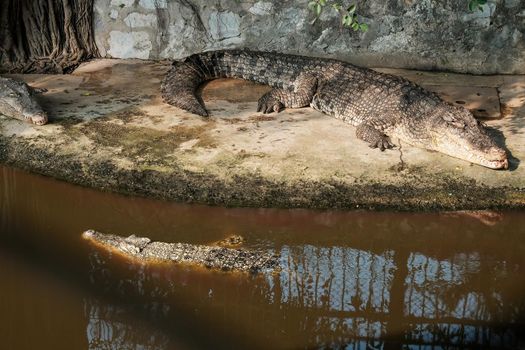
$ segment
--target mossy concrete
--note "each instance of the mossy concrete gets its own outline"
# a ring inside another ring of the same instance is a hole
[[[264,115],[256,112],[256,101],[268,87],[237,80],[217,80],[209,83],[202,89],[202,96],[211,114],[211,118],[202,118],[163,103],[159,95],[160,81],[169,67],[169,63],[126,60],[97,60],[82,66],[70,75],[11,75],[45,91],[38,99],[51,116],[49,125],[37,127],[0,116],[0,161],[29,171],[104,190],[171,200],[233,206],[396,209],[407,210],[525,208],[525,168],[519,162],[525,158],[525,76],[472,76],[399,70],[389,72],[405,76],[439,93],[452,102],[466,105],[484,118],[494,135],[511,153],[510,171],[494,171],[437,153],[433,153],[404,144],[392,151],[381,152],[356,139],[355,128],[308,108],[285,111],[279,114]]]

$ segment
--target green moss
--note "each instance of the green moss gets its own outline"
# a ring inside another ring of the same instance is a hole
[[[216,147],[208,132],[209,126],[207,125],[191,127],[185,126],[179,126],[166,130],[160,130],[149,128],[104,121],[95,120],[81,125],[79,132],[91,139],[95,144],[107,147],[122,148],[122,152],[127,156],[132,158],[139,157],[157,158],[161,159],[168,154],[172,153],[184,142],[195,139],[199,140],[195,146],[198,147]],[[119,119],[123,118],[126,119],[131,117],[128,115],[120,115]]]

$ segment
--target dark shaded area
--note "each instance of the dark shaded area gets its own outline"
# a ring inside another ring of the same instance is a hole
[[[71,71],[83,61],[99,55],[94,39],[93,22],[93,0],[59,0],[55,1],[41,0],[0,0],[0,72],[29,73],[66,73]]]
[[[507,153],[509,164],[508,171],[513,171],[518,168],[521,161],[517,158],[513,156],[512,152],[509,149],[506,144],[506,138],[503,132],[493,127],[489,127],[485,125],[485,127],[488,133],[498,146],[502,147]]]

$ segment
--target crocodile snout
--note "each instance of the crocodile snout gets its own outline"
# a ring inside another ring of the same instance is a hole
[[[492,147],[488,150],[487,155],[488,153],[488,158],[493,165],[493,168],[498,169],[508,169],[508,160],[506,151],[504,149],[497,147]]]
[[[43,125],[47,123],[48,122],[48,118],[46,114],[44,113],[41,113],[31,116],[31,122],[36,125]]]

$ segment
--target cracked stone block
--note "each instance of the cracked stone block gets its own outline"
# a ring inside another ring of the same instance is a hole
[[[497,89],[492,87],[471,87],[467,86],[427,85],[423,84],[424,87],[437,93],[446,101],[456,105],[460,105],[468,109],[473,113],[475,117],[483,119],[499,119],[501,116],[499,99]]]
[[[265,16],[263,15],[268,15],[272,12],[273,8],[273,4],[270,2],[266,2],[260,1],[256,3],[247,11],[255,15]]]
[[[525,82],[519,76],[515,77],[510,76],[505,78],[505,84],[503,84],[500,90],[500,99],[502,103],[507,107],[514,108],[525,108]]]
[[[133,32],[129,33],[118,31],[111,31],[108,43],[110,48],[107,53],[113,57],[120,58],[131,58],[148,59],[150,52],[152,49],[152,43],[147,32]]]
[[[193,27],[181,25],[180,20],[173,25],[169,25],[167,33],[169,40],[164,50],[160,53],[160,57],[165,58],[174,58],[178,59],[189,55],[194,52],[187,50],[188,45],[188,41],[194,44],[199,41],[199,33],[195,31]],[[204,43],[201,47],[201,49],[204,48]]]
[[[483,27],[489,27],[491,22],[491,17],[493,16],[496,6],[495,4],[491,3],[487,3],[486,6],[483,6],[481,11],[476,10],[472,12],[467,14],[462,17],[463,21],[467,22],[471,21]]]
[[[382,36],[378,38],[371,43],[369,47],[370,51],[384,52],[393,51],[399,51],[406,47],[411,40],[410,35],[404,32],[393,33],[388,35]]]
[[[504,6],[507,8],[511,8],[518,7],[520,5],[520,1],[522,0],[505,0],[504,2]]]
[[[208,25],[209,23],[210,33],[213,38],[217,40],[222,40],[226,39],[233,38],[240,36],[240,17],[238,14],[228,11],[223,12],[212,12],[209,18]]]
[[[111,0],[110,6],[124,7],[130,7],[134,4],[134,0]]]
[[[143,27],[147,27],[156,28],[157,26],[157,16],[154,14],[143,14],[136,12],[134,12],[130,14],[124,19],[124,21],[128,26],[132,28]]]
[[[139,3],[140,6],[146,9],[151,9],[151,10],[159,8],[167,8],[167,0],[140,0]]]

